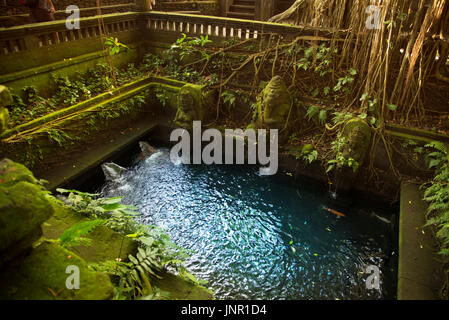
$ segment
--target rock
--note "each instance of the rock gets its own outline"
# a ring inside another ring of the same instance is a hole
[[[21,165],[6,159],[0,162],[0,266],[4,265],[32,246],[33,243],[41,237],[42,233],[41,224],[45,221],[49,219],[54,212],[50,202],[48,201],[47,196],[42,187],[36,184],[37,181],[29,170]]]
[[[181,127],[186,128],[191,128],[193,125],[193,121],[198,120],[203,120],[202,95],[202,87],[198,85],[186,84],[180,90],[178,94],[178,106],[176,115],[174,121],[175,124]]]
[[[114,292],[113,287],[109,278],[106,274],[90,270],[85,261],[74,253],[67,250],[56,244],[47,241],[39,245],[28,255],[22,259],[16,259],[12,265],[0,275],[0,299],[23,300],[47,300],[51,299],[64,300],[103,300],[112,298]],[[73,272],[66,273],[67,266],[75,266],[79,268],[80,282],[79,289],[68,289],[66,286],[66,280]]]
[[[153,280],[155,285],[161,290],[169,293],[169,298],[173,300],[210,300],[214,299],[213,292],[199,285],[195,284],[180,277],[169,273],[165,273],[162,275],[162,279],[157,279]]]
[[[38,180],[34,177],[33,173],[29,170],[23,165],[6,158],[0,161],[0,187],[7,188],[12,186],[18,182],[22,181],[34,184],[38,184]]]
[[[130,238],[120,234],[105,226],[98,226],[86,236],[91,240],[90,246],[72,246],[67,248],[88,262],[97,262],[119,259],[126,260],[129,254],[134,256],[137,252],[137,243]],[[88,221],[89,219],[67,207],[62,206],[55,201],[51,201],[55,212],[53,216],[42,225],[43,232],[43,236],[48,239],[58,239],[64,231],[74,225],[84,221]]]
[[[359,118],[354,118],[348,121],[347,121],[342,131],[342,136],[346,138],[348,142],[346,147],[343,151],[343,156],[348,159],[348,158],[352,158],[358,162],[359,166],[362,166],[370,147],[372,131],[369,125],[363,120]]]

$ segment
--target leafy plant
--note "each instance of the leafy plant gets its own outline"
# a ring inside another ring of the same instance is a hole
[[[72,241],[85,241],[81,236],[87,233],[99,224],[103,224],[131,239],[138,243],[138,252],[136,256],[128,256],[130,262],[111,261],[93,266],[116,277],[117,297],[133,298],[149,295],[153,293],[152,279],[160,277],[162,273],[172,269],[188,280],[199,284],[203,283],[190,274],[183,265],[183,261],[188,257],[187,252],[172,242],[167,234],[161,229],[155,226],[144,225],[136,221],[139,214],[134,206],[122,204],[120,197],[106,198],[99,198],[97,194],[86,193],[75,190],[57,189],[60,193],[69,195],[62,199],[66,206],[89,217],[95,219],[86,223],[69,229],[64,237],[65,243],[72,243]]]
[[[320,107],[315,105],[311,106],[307,109],[306,115],[309,121],[316,115],[320,112]]]
[[[108,47],[108,52],[111,56],[115,55],[119,53],[121,48],[129,49],[130,48],[123,44],[118,41],[118,38],[110,37],[108,37],[105,42],[105,46],[106,44]]]
[[[319,112],[318,116],[318,120],[321,125],[325,124],[327,117],[327,111],[325,109],[321,109]]]
[[[425,145],[429,152],[427,155],[429,169],[435,169],[435,175],[430,185],[424,190],[424,200],[429,203],[427,211],[427,221],[425,226],[436,226],[437,229],[436,236],[440,241],[440,249],[439,254],[443,255],[447,262],[449,259],[449,148],[443,143],[434,141]]]
[[[164,107],[167,105],[170,99],[170,98],[167,94],[165,90],[160,86],[156,86],[155,91],[155,95],[157,99],[162,105]]]
[[[236,94],[232,91],[228,90],[224,90],[221,95],[223,98],[223,103],[229,108],[227,109],[232,109],[235,107],[236,99]]]
[[[195,52],[199,52],[203,58],[210,59],[210,57],[204,49],[205,45],[212,42],[208,37],[208,35],[204,36],[202,35],[199,37],[189,37],[183,32],[181,38],[178,38],[175,43],[171,46],[170,50],[179,50],[180,55],[181,59],[190,54]]]
[[[354,172],[359,168],[359,163],[354,159],[350,157],[346,158],[343,153],[343,149],[347,148],[348,140],[344,137],[339,134],[337,139],[331,143],[332,149],[335,154],[335,158],[326,162],[328,166],[326,172],[329,172],[336,168],[341,168],[345,166],[351,168]]]
[[[70,227],[69,229],[65,230],[59,238],[60,244],[65,247],[69,246],[80,245],[90,245],[90,239],[83,237],[100,225],[105,224],[106,220],[96,219],[94,220],[84,221],[76,224]]]
[[[333,91],[335,91],[336,92],[341,90],[341,91],[345,93],[349,92],[349,90],[345,85],[354,81],[353,72],[350,71],[350,74],[343,77],[338,78],[337,84],[334,86]],[[353,70],[352,68],[351,70]],[[354,71],[355,73],[355,70]]]
[[[318,151],[314,149],[308,152],[303,152],[302,155],[302,159],[306,161],[310,164],[314,161],[318,159]]]

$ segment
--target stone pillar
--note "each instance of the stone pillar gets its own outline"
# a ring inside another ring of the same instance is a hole
[[[13,101],[9,91],[5,86],[0,85],[0,134],[5,130],[6,130],[8,125],[9,119],[9,114],[7,108],[6,110],[6,106],[11,105]]]
[[[226,17],[228,8],[229,8],[229,3],[232,1],[228,0],[219,0],[220,10],[220,14],[222,17]]]
[[[255,3],[255,20],[264,21],[266,21],[274,15],[274,7],[275,5],[274,0],[256,0]]]
[[[145,12],[150,11],[150,0],[136,0],[136,11],[140,11]]]

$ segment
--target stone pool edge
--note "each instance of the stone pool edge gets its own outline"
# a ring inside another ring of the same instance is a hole
[[[422,228],[425,223],[425,213],[427,205],[422,199],[422,194],[418,185],[404,182],[401,184],[400,201],[399,233],[398,245],[399,249],[397,283],[397,300],[440,300],[439,291],[442,280],[442,273],[441,262],[437,260],[436,252],[438,247],[430,231]],[[147,121],[138,125],[139,129],[131,134],[123,136],[111,143],[106,143],[101,147],[85,154],[75,163],[56,168],[46,173],[46,177],[50,182],[47,188],[51,190],[77,178],[123,150],[128,145],[136,142],[162,123]],[[289,157],[281,156],[280,167],[286,169],[293,166],[294,160]]]
[[[401,186],[400,203],[399,232],[399,244],[397,298],[399,300],[437,300],[441,299],[439,293],[440,287],[443,282],[442,264],[436,253],[438,246],[429,228],[424,228],[427,205],[422,198],[423,198],[422,192],[417,184],[402,182]]]

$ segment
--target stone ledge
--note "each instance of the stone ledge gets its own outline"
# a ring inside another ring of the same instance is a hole
[[[422,193],[417,185],[403,182],[401,186],[399,233],[398,285],[398,291],[397,296],[398,300],[436,300],[441,299],[439,295],[440,286],[443,282],[442,273],[442,265],[436,253],[438,249],[434,238],[428,228],[422,229],[425,222],[425,213],[428,205],[422,200]]]

